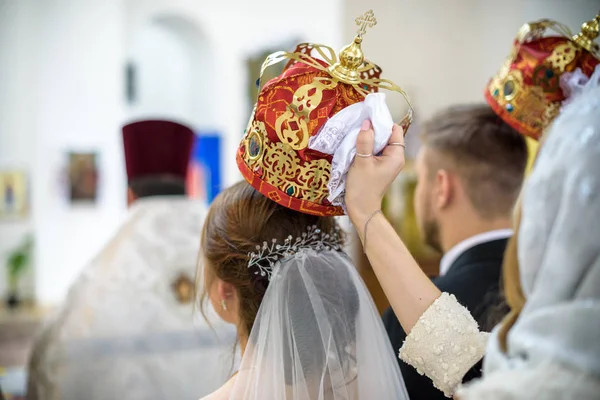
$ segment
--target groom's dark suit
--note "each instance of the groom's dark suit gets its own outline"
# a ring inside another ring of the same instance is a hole
[[[504,252],[508,239],[499,239],[479,244],[465,251],[454,261],[446,274],[433,280],[434,284],[443,292],[454,294],[459,302],[467,308],[478,322],[482,330],[489,330],[507,310],[500,306],[500,289],[501,271]],[[417,373],[414,368],[398,359],[404,380],[411,400],[422,399],[446,399],[442,392],[435,388],[430,379]],[[383,320],[395,353],[397,354],[405,339],[406,335],[391,308],[383,314]],[[468,373],[467,379],[472,379],[480,375],[480,369]]]

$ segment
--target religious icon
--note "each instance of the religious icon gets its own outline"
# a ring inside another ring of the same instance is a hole
[[[81,202],[95,202],[97,195],[98,176],[97,165],[97,153],[81,153],[71,152],[69,155],[69,177],[70,199],[72,203]]]
[[[28,211],[28,204],[27,183],[25,173],[20,171],[4,171],[0,173],[0,218],[21,218],[26,216]]]

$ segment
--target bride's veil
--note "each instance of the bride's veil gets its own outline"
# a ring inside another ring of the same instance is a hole
[[[388,340],[378,313],[364,284],[348,256],[335,250],[316,251],[312,249],[302,249],[295,254],[273,264],[270,281],[251,332],[230,399],[241,400],[356,400],[379,399],[409,399],[405,387],[394,352]]]

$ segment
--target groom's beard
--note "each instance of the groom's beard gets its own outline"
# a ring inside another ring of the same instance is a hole
[[[440,241],[439,225],[435,219],[430,219],[425,221],[423,225],[423,232],[424,240],[427,245],[431,247],[438,252],[443,253],[442,247]]]
[[[438,222],[432,214],[433,214],[431,205],[431,201],[427,200],[424,205],[424,209],[422,221],[420,228],[419,226],[425,244],[429,246],[438,252],[443,253],[440,238],[440,230]]]
[[[432,220],[426,222],[424,227],[425,243],[426,244],[435,250],[443,254],[442,246],[440,242],[440,227],[436,220]]]

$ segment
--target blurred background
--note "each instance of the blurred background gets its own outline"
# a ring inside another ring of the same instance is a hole
[[[417,118],[409,134],[409,156],[415,154],[418,144],[414,138],[421,122],[437,110],[455,103],[482,102],[485,85],[507,56],[520,25],[541,18],[557,19],[575,31],[600,10],[600,0],[369,0],[308,0],[298,3],[275,0],[0,0],[0,268],[0,363],[5,375],[26,362],[29,340],[46,311],[60,304],[79,271],[116,231],[126,212],[126,182],[120,128],[128,121],[149,118],[170,118],[193,127],[198,137],[188,185],[193,196],[210,201],[220,189],[240,179],[233,156],[243,134],[256,94],[255,82],[265,55],[277,50],[292,50],[298,42],[324,43],[338,50],[353,39],[356,17],[373,8],[378,24],[366,33],[363,48],[367,58],[383,68],[383,76],[404,87],[413,101]],[[431,275],[436,275],[437,257],[420,246],[411,215],[411,191],[414,183],[409,166],[386,201],[386,211],[416,252]],[[401,98],[387,97],[394,116],[399,119],[406,109]],[[360,259],[360,266],[381,308],[385,303],[370,280],[367,265]]]

